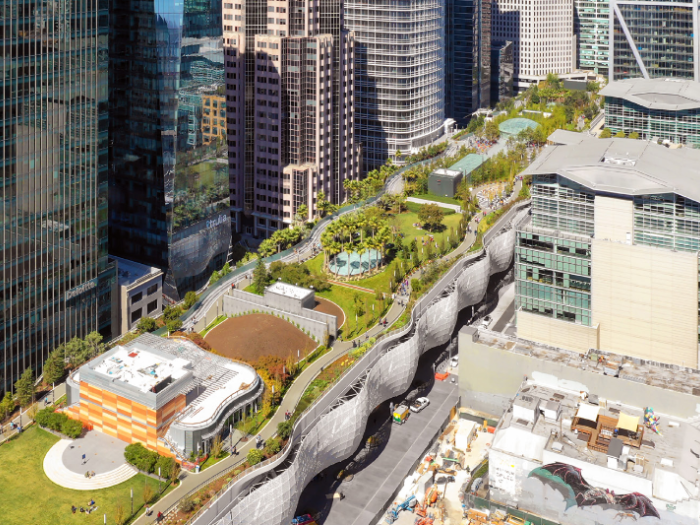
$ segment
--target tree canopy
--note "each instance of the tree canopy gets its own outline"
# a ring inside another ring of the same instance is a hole
[[[442,225],[442,221],[444,217],[444,210],[435,204],[423,204],[419,209],[418,214],[418,218],[421,222],[424,228],[430,231],[434,231]]]

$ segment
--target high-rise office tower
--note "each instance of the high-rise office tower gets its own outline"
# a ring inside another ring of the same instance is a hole
[[[698,19],[698,0],[686,0],[662,2],[651,0],[610,0],[609,32],[612,37],[610,41],[610,52],[611,66],[609,72],[609,80],[617,80],[642,77],[649,78],[676,77],[700,81],[700,72],[699,39],[697,27]]]
[[[360,0],[350,0],[345,2],[345,16],[348,28],[356,33],[356,64],[355,69],[357,92],[355,99],[356,115],[355,119],[357,140],[362,144],[365,165],[368,170],[382,165],[388,157],[395,157],[398,149],[403,156],[431,143],[442,135],[445,116],[445,0],[380,0],[370,3]]]
[[[224,22],[230,170],[231,205],[237,226],[247,233],[268,237],[275,231],[292,223],[301,206],[306,205],[309,218],[315,214],[318,195],[323,192],[327,200],[337,203],[344,201],[343,180],[358,177],[361,163],[359,148],[355,145],[353,125],[353,72],[354,48],[353,35],[343,28],[342,3],[323,0],[257,0],[240,4],[224,3]]]
[[[492,38],[498,41],[513,41],[515,88],[521,90],[545,78],[549,73],[564,74],[569,73],[576,67],[573,2],[566,0],[495,0],[492,10]]]
[[[574,7],[575,32],[577,40],[577,68],[591,71],[604,76],[608,76],[609,60],[609,17],[610,7],[609,0],[575,0]]]
[[[225,262],[231,240],[223,37],[222,8],[219,0],[188,0],[184,2],[135,4],[113,0],[110,5],[110,158],[110,254],[161,268],[165,275],[163,294],[170,301],[181,300],[187,291],[196,290],[205,285],[214,270],[220,269]]]
[[[509,41],[504,42],[500,41],[493,41],[491,48],[491,96],[491,105],[501,102],[513,97],[513,75],[514,71],[513,56],[513,43]]]
[[[466,126],[473,112],[482,107],[490,107],[491,61],[491,0],[447,0],[446,12],[445,93],[445,111],[446,117],[454,119],[460,127]]]
[[[700,152],[692,148],[669,149],[648,141],[629,139],[597,139],[582,133],[579,143],[548,147],[523,173],[532,176],[532,215],[516,232],[515,265],[515,303],[518,337],[586,354],[593,349],[659,362],[697,368],[699,333],[698,269],[700,240]]]
[[[111,294],[116,275],[115,268],[107,263],[107,11],[103,5],[92,2],[29,2],[10,0],[3,4],[3,53],[4,73],[0,79],[3,96],[3,110],[0,114],[0,164],[2,171],[2,256],[0,260],[1,302],[0,315],[0,391],[10,389],[24,369],[31,368],[38,377],[50,351],[66,340],[98,330],[108,339],[111,334]]]

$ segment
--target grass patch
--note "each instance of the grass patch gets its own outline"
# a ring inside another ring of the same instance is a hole
[[[138,515],[143,507],[142,492],[145,484],[150,484],[155,494],[158,492],[158,480],[140,474],[121,484],[110,488],[92,491],[79,491],[62,488],[51,482],[46,476],[43,470],[43,461],[47,451],[60,439],[38,427],[32,426],[15,439],[0,447],[0,484],[2,496],[0,500],[0,513],[4,525],[68,525],[79,524],[98,525],[103,524],[103,515],[107,513],[108,523],[114,524],[115,510],[118,504],[122,505],[127,516],[131,510],[130,489],[134,488],[134,509]],[[99,509],[89,515],[78,512],[72,515],[71,506],[86,506],[91,497],[95,501]]]
[[[223,315],[222,315],[218,317],[199,334],[203,337],[207,334],[207,333],[218,325],[225,321],[228,317],[229,316]]]
[[[461,206],[461,201],[457,199],[439,195],[432,194],[424,194],[412,195],[412,197],[425,200],[447,204],[452,204],[456,205]]]
[[[407,202],[405,205],[409,212],[416,214],[418,213],[423,204],[412,202]],[[455,214],[455,210],[448,208],[441,208],[445,216]]]
[[[382,318],[384,310],[388,305],[388,301],[377,301],[374,294],[351,289],[346,287],[336,285],[332,285],[330,290],[321,292],[317,292],[317,296],[333,301],[343,310],[346,316],[346,321],[340,331],[344,340],[348,340],[357,336],[363,333],[376,324],[379,319]],[[362,308],[365,314],[356,316],[358,312],[354,300],[354,296],[356,293],[360,295]],[[363,286],[362,281],[353,281],[352,284]]]
[[[230,456],[231,455],[227,452],[222,452],[221,456],[218,458],[214,458],[211,456],[203,463],[201,464],[200,469],[202,471],[216,464]]]
[[[419,254],[424,247],[422,241],[427,239],[431,234],[440,247],[444,239],[445,245],[448,245],[447,241],[449,236],[454,235],[458,235],[459,240],[462,240],[458,230],[461,218],[461,214],[447,214],[442,221],[443,229],[439,232],[430,232],[417,228],[412,224],[419,223],[417,213],[409,212],[405,212],[398,215],[393,215],[390,220],[390,225],[403,235],[403,241],[404,245],[412,243],[413,238],[417,240]],[[432,253],[435,253],[435,248]]]

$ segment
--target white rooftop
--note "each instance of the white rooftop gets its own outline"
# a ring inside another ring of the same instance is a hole
[[[153,274],[153,275],[162,273],[159,268],[153,267],[119,257],[110,255],[109,257],[117,262],[118,278],[118,282],[119,286],[127,286],[146,276]]]
[[[113,380],[117,380],[135,387],[144,392],[149,392],[160,383],[169,377],[175,380],[180,378],[191,370],[192,364],[188,361],[181,358],[169,358],[149,352],[141,348],[131,348],[119,347],[111,355],[103,360],[94,368],[95,372],[101,373]]]
[[[621,98],[645,107],[652,109],[675,111],[700,108],[700,86],[697,82],[690,80],[662,78],[658,79],[650,79],[636,78],[611,82],[601,90],[600,94],[607,97]]]
[[[309,295],[314,293],[313,290],[308,289],[281,282],[277,282],[266,288],[266,291],[293,298],[298,299],[303,299]]]
[[[228,405],[232,398],[247,391],[257,378],[254,369],[231,362],[223,366],[231,372],[222,376],[219,381],[207,387],[204,393],[197,398],[191,405],[178,423],[182,425],[197,425],[206,423],[215,417],[218,411]]]

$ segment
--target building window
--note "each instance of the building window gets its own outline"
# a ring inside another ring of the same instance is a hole
[[[147,295],[149,296],[157,292],[158,288],[158,284],[154,284],[147,289]]]
[[[140,292],[131,297],[131,304],[133,304],[141,300],[143,296],[143,294],[144,293]]]
[[[131,323],[133,323],[137,321],[141,318],[142,314],[142,309],[140,308],[131,313]]]
[[[148,302],[147,309],[147,313],[149,314],[153,312],[153,311],[157,309],[157,300],[156,300],[149,303]]]

